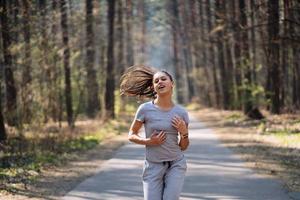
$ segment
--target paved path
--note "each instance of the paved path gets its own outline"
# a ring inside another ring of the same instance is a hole
[[[202,123],[197,121],[191,116],[190,133],[191,145],[185,154],[188,161],[188,169],[182,194],[182,200],[200,199],[207,200],[286,200],[290,199],[287,193],[283,188],[280,182],[276,180],[263,177],[256,174],[251,170],[239,159],[235,157],[231,151],[220,144],[216,136],[211,130],[206,128]],[[144,149],[141,145],[129,144],[120,148],[114,157],[105,163],[99,170],[98,174],[86,180],[80,184],[65,196],[63,200],[143,200],[142,191],[141,176],[143,163]]]

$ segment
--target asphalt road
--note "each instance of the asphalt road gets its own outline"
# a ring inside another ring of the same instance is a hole
[[[207,200],[284,200],[291,199],[287,192],[283,187],[280,181],[273,178],[266,177],[257,174],[252,170],[246,167],[245,163],[233,154],[229,149],[222,146],[217,137],[212,130],[205,127],[204,124],[196,120],[190,115],[191,119],[190,128],[190,138],[191,144],[189,148],[185,153],[188,163],[188,169],[181,197],[182,200],[202,199]],[[143,165],[144,153],[144,146],[129,143],[119,149],[115,156],[99,168],[99,173],[91,177],[84,181],[62,198],[64,200],[142,200],[143,198],[141,174]]]

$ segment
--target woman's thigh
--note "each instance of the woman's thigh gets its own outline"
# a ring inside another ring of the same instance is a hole
[[[163,178],[166,171],[167,167],[161,163],[154,163],[146,160],[144,164],[143,175],[142,177],[143,179],[144,200],[162,200],[164,184]]]
[[[186,160],[184,156],[180,159],[175,161],[172,161],[170,166],[166,173],[165,178],[165,184],[163,194],[163,200],[176,200],[180,198],[180,194],[183,186],[185,175],[187,168]]]

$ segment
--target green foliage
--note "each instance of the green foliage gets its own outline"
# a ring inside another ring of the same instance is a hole
[[[228,116],[226,116],[226,120],[228,120],[233,121],[242,119],[242,118],[245,116],[240,113],[234,113]]]
[[[86,136],[88,137],[83,137],[76,139],[72,139],[74,140],[67,141],[63,144],[63,148],[65,152],[69,152],[85,150],[91,149],[98,145],[101,140],[98,140],[98,138],[91,136]]]
[[[237,88],[239,90],[243,92],[243,93],[248,92],[249,92],[250,96],[248,96],[246,100],[245,95],[244,96],[242,99],[242,103],[248,102],[252,102],[255,105],[264,105],[267,103],[265,99],[261,97],[265,97],[265,91],[264,87],[258,84],[250,83],[249,82],[247,79],[243,79],[242,84],[241,86]]]

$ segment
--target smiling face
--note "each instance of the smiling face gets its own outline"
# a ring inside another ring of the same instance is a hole
[[[164,72],[160,72],[162,71],[155,73],[153,77],[153,85],[154,89],[157,94],[157,95],[161,95],[165,94],[172,93],[173,83],[173,82],[169,76]]]

